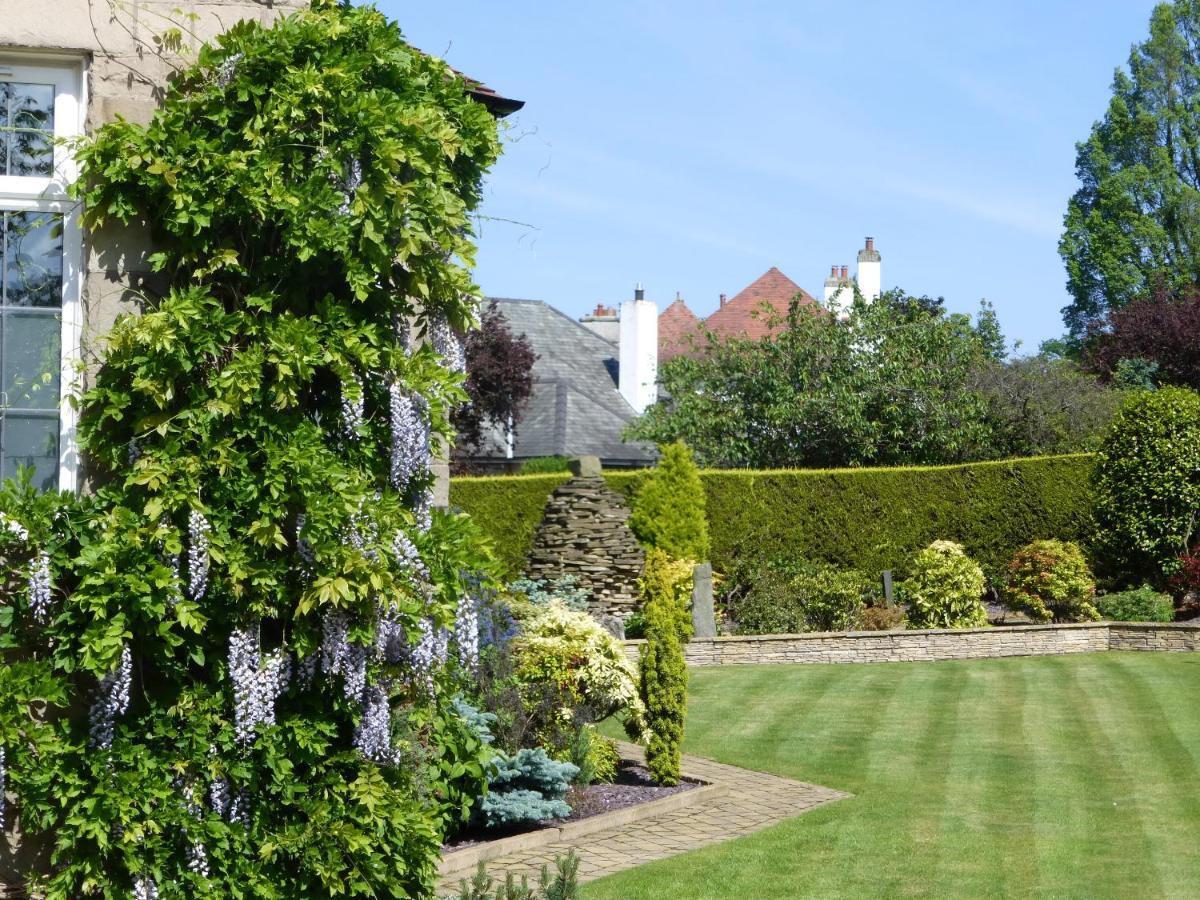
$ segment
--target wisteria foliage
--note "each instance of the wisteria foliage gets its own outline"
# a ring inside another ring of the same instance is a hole
[[[22,546],[20,579],[28,576],[12,638],[54,684],[26,683],[21,696],[56,696],[64,711],[35,753],[0,695],[0,734],[10,821],[52,845],[55,862],[34,887],[49,900],[86,896],[428,896],[444,829],[486,784],[486,759],[459,741],[449,697],[462,691],[471,654],[463,574],[489,565],[476,533],[463,518],[433,510],[432,448],[450,439],[450,410],[463,399],[460,333],[472,325],[471,230],[483,173],[499,152],[496,123],[445,64],[407,46],[398,29],[374,9],[319,0],[271,28],[241,22],[173,80],[152,122],[105,124],[77,150],[83,173],[77,192],[90,229],[117,221],[150,223],[157,277],[140,314],[117,320],[82,405],[79,434],[95,489],[86,518],[50,543]],[[402,750],[421,760],[455,759],[455,766],[399,765]],[[466,805],[447,813],[444,798],[463,791]],[[18,535],[5,508],[0,530]]]

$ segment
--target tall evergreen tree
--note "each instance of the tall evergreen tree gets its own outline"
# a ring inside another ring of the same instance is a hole
[[[1114,76],[1112,99],[1103,118],[1093,126],[1090,136],[1077,146],[1077,173],[1081,183],[1069,204],[1059,251],[1066,265],[1072,302],[1063,311],[1068,330],[1078,340],[1093,322],[1159,285],[1171,288],[1200,281],[1200,0],[1176,0],[1159,4],[1152,13],[1149,38],[1131,49],[1128,71],[1119,69]]]

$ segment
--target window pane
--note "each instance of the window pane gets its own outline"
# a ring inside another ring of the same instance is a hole
[[[62,219],[60,215],[31,212],[12,212],[4,214],[3,285],[3,304],[8,306],[31,307],[61,307],[63,266]]]
[[[2,327],[3,345],[0,351],[0,385],[8,408],[50,410],[57,409],[59,400],[61,323],[59,316],[41,313],[6,311]]]
[[[0,130],[3,134],[7,152],[0,153],[4,158],[4,167],[0,171],[8,175],[48,177],[53,174],[53,149],[50,137],[54,131],[54,85],[8,82],[0,84]]]
[[[33,467],[35,471],[33,484],[41,490],[55,490],[57,486],[58,448],[59,425],[56,417],[40,418],[3,412],[0,416],[0,478],[16,478],[18,466]]]

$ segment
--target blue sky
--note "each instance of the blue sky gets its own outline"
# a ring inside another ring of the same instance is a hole
[[[1154,0],[1024,0],[983,4],[928,0],[813,0],[567,3],[380,0],[378,7],[398,21],[411,42],[528,105],[509,121],[505,154],[488,181],[476,279],[488,295],[543,299],[574,316],[628,297],[639,280],[662,309],[678,292],[703,316],[774,264],[818,297],[831,264],[853,264],[864,235],[873,235],[883,256],[884,286],[944,297],[950,310],[974,311],[982,297],[994,302],[1006,332],[1028,350],[1063,331],[1059,311],[1068,301],[1057,243],[1068,198],[1075,189],[1074,146],[1106,108],[1113,70],[1126,62],[1131,44],[1145,38]]]

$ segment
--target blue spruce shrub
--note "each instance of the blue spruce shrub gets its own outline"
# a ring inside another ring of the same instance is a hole
[[[494,772],[489,781],[489,790],[479,806],[480,818],[486,828],[498,828],[539,822],[554,818],[565,818],[572,810],[564,799],[568,788],[580,771],[574,764],[552,760],[543,749],[520,749],[514,756],[501,753],[494,759]]]

